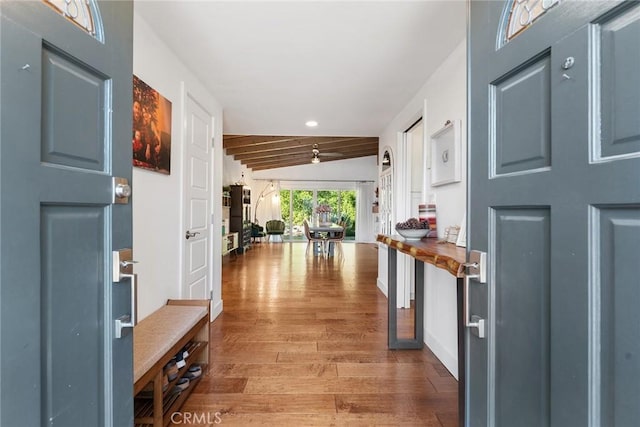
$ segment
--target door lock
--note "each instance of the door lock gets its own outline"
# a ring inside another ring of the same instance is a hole
[[[575,63],[575,58],[571,56],[568,56],[564,61],[562,65],[562,69],[565,70],[567,70],[573,67]]]
[[[117,204],[128,204],[132,191],[127,179],[118,177],[112,177],[112,192],[113,196],[112,203]]]

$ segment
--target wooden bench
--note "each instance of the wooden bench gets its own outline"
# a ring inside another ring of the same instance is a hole
[[[209,300],[170,300],[165,305],[138,323],[134,328],[133,368],[134,372],[134,421],[136,425],[151,425],[155,427],[166,427],[171,421],[171,414],[178,411],[197,383],[207,370],[208,365],[209,319]],[[163,392],[164,368],[181,349],[186,346],[189,355],[185,361],[186,365],[180,369],[177,378],[170,382]],[[202,366],[202,375],[189,383],[189,387],[179,393],[172,392],[175,385],[195,362]],[[152,398],[139,393],[148,388],[152,383]]]

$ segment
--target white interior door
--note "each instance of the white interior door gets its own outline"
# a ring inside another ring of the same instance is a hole
[[[185,193],[184,206],[184,214],[183,267],[184,277],[181,295],[186,299],[205,299],[210,297],[211,249],[210,220],[211,216],[212,180],[211,168],[212,162],[212,152],[213,118],[193,97],[186,89],[184,93],[185,109],[185,146],[184,189]]]

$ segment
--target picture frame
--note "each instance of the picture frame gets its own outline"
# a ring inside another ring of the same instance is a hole
[[[460,120],[447,121],[444,126],[431,135],[431,186],[434,187],[462,181],[461,180],[460,149],[460,131],[461,125]]]
[[[455,225],[457,226],[453,226],[447,227],[446,232],[446,242],[455,244],[457,241],[460,229],[460,226]]]
[[[170,101],[138,77],[133,74],[133,98],[132,111],[133,117],[132,142],[133,166],[166,175],[170,175],[171,157],[171,135],[172,105]]]
[[[463,217],[460,227],[456,243],[456,246],[465,247],[466,247],[466,213]]]

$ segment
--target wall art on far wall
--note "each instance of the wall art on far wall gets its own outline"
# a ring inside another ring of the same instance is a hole
[[[461,125],[460,120],[456,120],[452,121],[448,120],[443,127],[431,135],[431,186],[438,186],[461,181],[460,150],[460,129]]]
[[[133,75],[133,105],[132,109],[133,115],[132,145],[133,153],[133,166],[166,174],[170,174],[171,141],[171,114],[172,106],[170,101],[165,98],[139,78]]]

